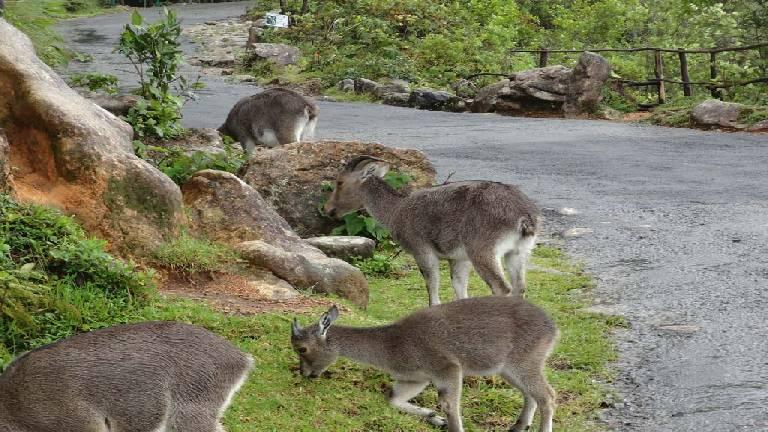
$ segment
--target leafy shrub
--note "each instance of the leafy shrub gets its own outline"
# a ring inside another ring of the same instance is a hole
[[[379,243],[389,239],[390,235],[389,231],[375,220],[372,216],[368,215],[363,211],[358,211],[345,214],[342,219],[343,224],[335,228],[331,231],[331,235],[338,235],[361,236],[371,238]],[[391,186],[396,189],[401,189],[412,181],[412,177],[408,174],[392,170],[385,175],[384,180]],[[333,191],[334,184],[325,184],[324,189],[328,191]]]
[[[185,233],[178,238],[161,246],[153,252],[153,259],[155,263],[180,271],[187,273],[216,271],[225,269],[239,258],[236,252],[227,246],[195,238]]]
[[[140,83],[139,93],[145,100],[132,107],[125,118],[133,127],[138,137],[151,136],[162,138],[171,138],[179,136],[183,131],[181,124],[182,95],[188,95],[192,87],[178,71],[182,61],[182,53],[180,45],[181,26],[174,12],[164,8],[161,14],[161,19],[152,24],[145,23],[143,17],[136,11],[132,14],[131,23],[126,25],[122,33],[116,51],[125,55],[133,65],[139,77]]]
[[[105,242],[87,238],[83,230],[70,218],[54,210],[35,205],[19,204],[6,195],[0,195],[0,300],[0,353],[15,353],[68,336],[77,331],[101,327],[126,320],[149,300],[154,289],[153,274],[136,270],[135,266],[113,257],[105,251]],[[9,359],[0,357],[0,363]]]
[[[70,76],[69,79],[70,84],[74,86],[86,88],[91,91],[103,91],[109,94],[116,94],[118,91],[118,80],[116,76],[110,74],[94,73],[84,73],[80,74],[75,74]]]
[[[152,164],[178,184],[182,185],[196,172],[206,169],[211,169],[237,173],[245,160],[245,155],[241,152],[236,152],[234,147],[230,141],[225,141],[225,153],[212,153],[197,151],[191,154],[186,154],[179,146],[170,148],[148,145],[140,141],[134,141],[134,148],[137,155]]]
[[[393,262],[393,257],[382,253],[376,252],[372,257],[365,259],[359,258],[352,258],[351,263],[367,276],[386,276],[391,274],[395,271],[395,266]]]

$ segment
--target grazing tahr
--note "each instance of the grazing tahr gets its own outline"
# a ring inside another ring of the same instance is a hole
[[[413,255],[420,270],[426,281],[430,305],[439,304],[439,259],[447,259],[450,265],[452,284],[456,298],[466,298],[469,273],[473,266],[495,295],[522,294],[525,289],[525,270],[528,257],[534,245],[540,218],[538,207],[515,186],[489,181],[466,181],[450,183],[420,190],[406,196],[402,195],[384,181],[383,177],[389,170],[388,162],[369,156],[357,156],[347,163],[338,176],[335,187],[324,207],[325,213],[332,217],[340,217],[349,212],[363,208],[391,232],[393,238],[407,251]],[[509,282],[504,277],[502,260],[509,275]]]
[[[517,432],[528,430],[538,405],[541,421],[541,432],[551,432],[555,403],[555,393],[545,378],[544,365],[557,340],[559,330],[544,311],[519,297],[495,297],[487,296],[460,300],[420,310],[392,324],[379,327],[361,328],[332,325],[339,313],[335,306],[322,316],[319,323],[303,329],[294,318],[292,326],[291,344],[300,357],[300,368],[302,376],[317,377],[341,356],[374,366],[390,374],[395,381],[389,399],[391,405],[407,413],[422,417],[436,426],[447,426],[449,432],[463,432],[460,405],[463,376],[499,375],[524,394],[524,407],[511,430]],[[446,418],[439,417],[435,411],[409,403],[431,382],[438,390],[438,403]]]
[[[78,335],[31,351],[12,362],[0,377],[0,432],[113,432],[122,431],[145,432],[222,432],[221,417],[252,368],[253,359],[222,338],[202,328],[174,322],[149,322],[117,326]]]
[[[254,151],[256,145],[274,147],[289,143],[311,140],[318,118],[318,110],[315,104],[307,98],[292,90],[280,88],[273,88],[254,95],[242,98],[234,106],[229,113],[225,122],[218,130],[222,133],[230,136],[240,142],[244,150],[249,154]]]

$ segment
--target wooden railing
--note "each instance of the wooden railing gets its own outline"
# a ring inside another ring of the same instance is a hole
[[[622,79],[618,79],[621,83],[631,86],[656,86],[658,90],[658,100],[661,105],[666,102],[666,83],[682,85],[683,95],[692,96],[692,86],[700,85],[709,89],[712,96],[716,98],[722,99],[721,89],[757,83],[768,83],[768,77],[759,77],[754,79],[742,81],[717,81],[719,75],[717,57],[719,53],[755,50],[768,47],[768,42],[744,46],[720,48],[700,49],[667,48],[651,47],[627,48],[605,48],[574,50],[546,49],[546,48],[531,50],[510,50],[509,53],[531,53],[538,54],[539,67],[546,67],[551,53],[580,53],[586,51],[599,53],[604,52],[634,53],[639,52],[654,52],[654,79],[643,81],[637,81]],[[709,54],[710,81],[691,81],[688,66],[688,54]],[[680,71],[680,80],[670,79],[665,76],[663,53],[676,53],[679,59]],[[494,74],[474,74],[472,78],[482,75],[496,75]]]

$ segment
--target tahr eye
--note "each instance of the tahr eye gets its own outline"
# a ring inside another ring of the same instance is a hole
[[[302,354],[307,352],[307,348],[303,347],[301,347],[297,349],[298,353],[301,353]]]

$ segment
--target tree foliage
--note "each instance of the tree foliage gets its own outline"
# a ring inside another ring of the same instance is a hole
[[[309,3],[308,12],[293,17],[294,24],[290,29],[266,30],[265,41],[286,42],[300,46],[308,59],[303,66],[303,73],[321,78],[330,86],[340,79],[364,76],[373,79],[384,77],[401,78],[420,84],[448,87],[459,78],[477,72],[512,72],[536,66],[537,59],[532,54],[509,54],[509,49],[582,49],[586,48],[655,46],[676,48],[720,47],[768,42],[768,0],[736,0],[728,1],[696,0],[446,0],[328,0]],[[739,80],[768,75],[768,49],[760,51],[721,54],[718,59],[722,80]],[[643,80],[653,76],[653,59],[650,53],[607,55],[617,74],[628,79]],[[689,60],[692,80],[709,81],[709,58],[705,55],[690,55]],[[733,90],[730,97],[751,99],[756,103],[766,88],[756,85],[750,88]],[[259,14],[276,6],[273,1],[256,1],[254,13]],[[576,55],[552,55],[549,62],[571,64]],[[675,73],[677,56],[673,53],[664,57],[669,73]]]

